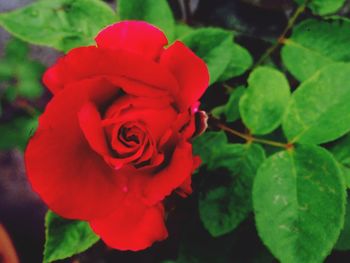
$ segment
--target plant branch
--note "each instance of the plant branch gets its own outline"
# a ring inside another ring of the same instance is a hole
[[[222,130],[241,138],[247,141],[248,143],[255,142],[259,143],[287,149],[289,149],[293,147],[293,145],[288,143],[283,143],[270,140],[253,137],[252,135],[243,133],[235,130],[227,126],[227,125],[211,115],[209,115],[209,117],[208,122],[212,125]]]
[[[285,38],[288,32],[292,29],[300,15],[304,12],[310,0],[305,0],[303,4],[298,7],[288,21],[287,25],[275,43],[269,48],[266,51],[260,58],[254,66],[253,68],[255,68],[261,64],[271,55],[272,55],[279,46],[284,43]]]

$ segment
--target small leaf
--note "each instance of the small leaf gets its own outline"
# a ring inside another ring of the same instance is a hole
[[[277,70],[266,67],[261,67],[254,70],[250,75],[248,81],[248,87],[245,93],[241,98],[239,104],[239,108],[242,119],[245,125],[250,129],[252,134],[266,134],[277,128],[281,122],[290,97],[290,90],[288,82],[285,76]]]
[[[211,169],[216,166],[215,165],[215,156],[220,153],[221,149],[221,148],[226,147],[224,146],[228,144],[227,138],[224,132],[223,131],[219,132],[206,132],[200,136],[195,138],[194,142],[193,143],[193,148],[194,154],[199,155],[200,155],[202,162],[202,164],[206,164],[210,170]]]
[[[334,13],[338,11],[344,4],[346,0],[310,0],[308,6],[313,12],[314,13],[320,15],[326,15]],[[305,3],[305,0],[295,0],[298,4],[302,4]]]
[[[338,63],[340,64],[333,64],[325,68],[318,72],[309,79],[301,84],[293,94],[290,101],[286,114],[285,114],[282,126],[285,134],[290,141],[308,144],[319,144],[331,141],[340,137],[350,131],[350,113],[349,109],[350,93],[350,85],[349,81],[350,71],[350,64]]]
[[[282,50],[282,59],[288,70],[300,81],[306,80],[319,70],[335,62],[345,62],[350,61],[350,51],[349,47],[350,43],[350,22],[343,19],[318,20],[310,19],[302,22],[293,29],[293,32],[290,38],[285,40],[285,45]]]
[[[226,105],[225,116],[226,114],[226,119],[228,122],[232,122],[235,121],[240,118],[239,107],[239,101],[245,92],[246,89],[242,86],[235,88],[230,94],[229,100],[227,104]]]
[[[241,75],[245,72],[252,66],[253,62],[253,60],[248,50],[241,46],[237,44],[233,43],[230,48],[229,51],[227,49],[226,53],[230,52],[231,54],[231,59],[228,65],[222,75],[220,76],[219,81],[224,81]]]
[[[10,12],[0,14],[0,25],[12,34],[23,40],[34,44],[50,46],[63,51],[67,51],[72,48],[80,46],[84,46],[94,44],[94,37],[101,29],[111,23],[115,22],[116,18],[115,14],[108,5],[99,0],[51,0],[49,1],[41,0],[32,4]]]
[[[239,111],[239,101],[245,92],[246,90],[246,88],[242,86],[233,90],[230,95],[228,102],[227,101],[225,111],[226,119],[228,122],[232,122],[238,120],[240,116]]]
[[[312,263],[322,262],[329,253],[337,240],[344,223],[346,196],[346,188],[339,168],[333,156],[323,148],[316,146],[300,146],[291,151],[285,151],[277,153],[268,158],[259,168],[253,187],[253,203],[257,228],[259,235],[264,243],[281,262],[288,263]]]
[[[260,145],[248,145],[232,144],[222,149],[222,155],[216,157],[221,159],[216,161],[217,168],[222,167],[228,169],[230,178],[225,179],[223,174],[221,174],[223,180],[222,184],[212,188],[209,190],[201,193],[199,200],[199,207],[200,217],[205,227],[213,237],[217,237],[228,233],[234,230],[247,216],[252,211],[251,196],[251,190],[256,171],[259,166],[263,161],[265,157],[264,152]],[[220,174],[214,174],[211,176],[220,176]],[[207,183],[210,185],[210,178]]]
[[[251,190],[253,181],[258,167],[265,160],[265,154],[263,149],[260,145],[250,144],[229,144],[225,135],[223,132],[207,132],[196,140],[195,146],[196,151],[200,152],[200,155],[211,172],[202,185],[199,200],[199,207],[200,217],[205,227],[213,237],[217,237],[228,233],[235,229],[247,216],[252,211],[251,196]],[[203,148],[196,146],[207,144],[205,152],[203,152]],[[206,158],[210,155],[210,159]]]
[[[214,117],[219,118],[220,118],[221,115],[225,113],[226,109],[226,105],[219,105],[221,106],[214,107],[211,111],[211,113]]]
[[[34,132],[37,126],[37,118],[19,117],[14,119],[9,122],[0,124],[0,150],[8,150],[18,146],[23,151],[25,147],[29,138]]]
[[[241,97],[244,93],[245,92],[245,88],[244,86],[240,86],[238,87],[233,89],[230,93],[228,102],[226,104],[218,106],[212,109],[211,114],[219,119],[221,115],[225,115],[226,119],[226,121],[231,122],[233,122],[240,118],[239,108],[238,107],[239,101]]]
[[[82,252],[86,250],[98,241],[99,237],[92,231],[88,223],[81,221],[63,219],[57,215],[50,211],[46,215],[45,221],[46,229],[46,238],[44,254],[44,262],[46,263],[70,257],[74,255]]]
[[[175,21],[171,10],[166,0],[141,0],[143,1],[135,0],[117,0],[117,9],[118,15],[121,20],[143,20],[148,22],[158,27],[164,31],[170,42],[174,38],[175,28]]]
[[[186,44],[194,53],[205,61],[208,67],[210,78],[210,84],[215,83],[225,71],[229,64],[232,56],[231,52],[228,53],[227,51],[232,49],[233,42],[232,41],[233,35],[228,31],[216,28],[202,28],[194,31],[186,35],[182,38],[180,40]]]

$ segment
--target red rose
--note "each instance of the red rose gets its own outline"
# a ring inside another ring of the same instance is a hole
[[[167,238],[167,231],[164,222],[164,199],[175,190],[183,196],[191,192],[191,174],[198,164],[198,158],[193,156],[190,140],[195,130],[194,114],[197,110],[198,100],[207,88],[208,82],[208,72],[205,63],[179,41],[166,48],[167,40],[163,33],[156,28],[144,22],[128,21],[112,25],[100,32],[96,38],[97,46],[75,48],[45,72],[43,80],[45,84],[54,95],[40,119],[38,128],[28,145],[25,155],[27,173],[33,188],[53,211],[66,218],[85,220],[89,222],[93,230],[111,247],[123,250],[138,250],[146,248],[156,241]]]

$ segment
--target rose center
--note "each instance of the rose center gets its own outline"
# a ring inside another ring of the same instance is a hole
[[[129,126],[122,126],[119,130],[118,134],[118,138],[125,146],[130,147],[137,145],[138,145],[143,141],[144,137],[144,133],[139,127],[135,126],[127,127]]]

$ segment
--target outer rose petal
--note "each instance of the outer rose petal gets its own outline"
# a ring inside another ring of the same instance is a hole
[[[191,187],[192,182],[192,178],[190,177],[188,177],[176,191],[177,194],[182,197],[185,198],[189,195],[192,194],[192,185]]]
[[[95,77],[114,77],[123,78],[138,84],[142,86],[142,93],[138,92],[134,89],[135,95],[142,96],[146,91],[150,97],[154,93],[159,95],[159,90],[174,94],[178,92],[178,84],[175,78],[166,68],[151,60],[134,53],[129,52],[125,50],[115,50],[92,47],[82,47],[71,50],[66,56],[62,58],[52,67],[46,71],[43,78],[43,82],[50,90],[54,94],[63,89],[65,85],[83,79]],[[145,89],[145,84],[147,85]],[[129,82],[124,83],[128,84]]]
[[[125,194],[122,190],[125,185],[124,177],[109,167],[98,154],[90,148],[79,126],[77,114],[83,104],[89,101],[100,104],[111,98],[117,93],[119,89],[102,79],[82,81],[67,88],[51,100],[44,113],[39,120],[39,128],[29,142],[25,154],[25,158],[27,174],[34,190],[38,193],[50,208],[57,213],[67,218],[82,219],[86,220],[106,215],[113,211]]]
[[[100,32],[95,39],[98,47],[113,49],[122,49],[139,54],[140,55],[153,60],[157,58],[160,54],[164,47],[168,42],[164,33],[154,26],[142,21],[124,21],[112,25],[107,27]]]
[[[169,164],[162,170],[149,179],[148,183],[145,184],[143,192],[145,199],[144,201],[149,204],[154,204],[164,199],[168,195],[175,189],[181,186],[191,175],[193,171],[194,163],[192,152],[192,145],[185,141],[181,141],[178,145],[174,152],[172,156]]]
[[[131,250],[135,251],[144,249],[152,245],[156,241],[164,240],[168,235],[167,230],[164,224],[164,209],[161,203],[149,207],[144,205],[138,199],[126,199],[114,213],[107,217],[90,221],[90,224],[95,233],[97,233],[107,245],[113,248],[121,250]]]
[[[109,151],[104,132],[102,128],[101,118],[99,113],[95,105],[91,102],[86,102],[78,112],[78,116],[79,124],[84,134],[86,139],[90,145],[92,149],[93,149],[98,153],[102,155],[109,155]]]
[[[209,83],[209,73],[206,64],[188,48],[182,43],[177,41],[176,41],[175,43],[165,50],[161,56],[160,60],[160,64],[166,66],[172,73],[178,81],[180,87],[177,97],[179,108],[183,110],[187,109],[200,98],[207,88]]]

